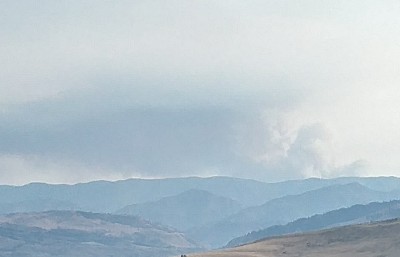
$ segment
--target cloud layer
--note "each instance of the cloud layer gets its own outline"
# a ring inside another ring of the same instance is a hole
[[[326,177],[349,175],[400,175],[400,162],[396,155],[400,148],[400,104],[399,75],[400,57],[398,28],[400,24],[398,1],[333,1],[305,0],[298,3],[291,1],[122,1],[42,1],[39,6],[35,0],[1,1],[0,9],[0,152],[0,183],[22,184],[32,181],[65,182],[70,183],[95,179],[114,179],[132,177],[161,177],[199,175],[231,175],[273,181],[313,176]]]

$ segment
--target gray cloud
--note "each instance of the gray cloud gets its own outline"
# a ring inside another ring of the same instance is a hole
[[[258,178],[270,181],[311,176],[325,177],[354,174],[381,175],[396,174],[400,167],[396,154],[400,149],[400,137],[397,131],[400,118],[394,110],[399,110],[398,69],[400,54],[398,49],[399,1],[334,1],[305,0],[300,3],[289,1],[163,1],[40,1],[1,1],[0,6],[0,109],[0,179],[6,183],[22,183],[34,180],[58,182],[137,176],[167,176],[219,174]],[[383,153],[377,156],[375,149]]]
[[[2,144],[1,149],[3,153],[24,154],[36,154],[50,156],[57,158],[69,158],[92,164],[109,164],[121,169],[124,165],[131,164],[139,170],[174,171],[178,172],[189,169],[191,162],[214,162],[224,154],[229,134],[229,126],[232,114],[228,111],[213,109],[192,110],[188,109],[148,109],[122,109],[114,111],[82,115],[82,117],[71,117],[71,113],[56,109],[50,113],[46,111],[42,113],[30,114],[30,120],[24,120],[19,124],[12,122],[16,127],[2,126]],[[29,116],[25,111],[21,118]],[[10,124],[6,118],[2,124]],[[67,121],[63,118],[67,116]]]

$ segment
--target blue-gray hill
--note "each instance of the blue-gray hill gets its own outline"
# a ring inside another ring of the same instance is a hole
[[[277,225],[264,229],[258,231],[254,231],[244,236],[233,239],[228,243],[226,247],[233,247],[257,241],[268,237],[313,231],[346,225],[360,223],[398,218],[400,217],[400,201],[398,200],[387,202],[375,202],[365,205],[358,204],[350,207],[332,211],[324,214],[320,214],[307,218],[302,218],[284,225]]]
[[[123,214],[137,215],[151,221],[160,223],[171,226],[183,231],[195,227],[211,223],[231,215],[241,210],[241,206],[239,202],[233,200],[225,197],[215,195],[203,190],[192,189],[174,196],[166,197],[156,201],[139,204],[129,205],[117,212]]]
[[[190,189],[204,190],[216,195],[222,196],[237,201],[246,207],[260,205],[269,200],[289,195],[294,195],[328,186],[356,182],[371,189],[381,191],[389,191],[400,188],[400,179],[393,177],[361,178],[313,179],[287,181],[276,183],[266,183],[253,180],[225,177],[213,177],[207,178],[189,177],[187,178],[152,179],[131,179],[113,182],[103,181],[98,181],[73,185],[56,185],[40,183],[34,183],[22,186],[0,186],[0,213],[8,213],[18,211],[43,211],[55,209],[78,210],[97,212],[114,212],[128,205],[160,200],[162,198],[179,194]]]
[[[399,195],[399,191],[393,192],[381,192],[370,189],[357,183],[351,183],[343,185],[335,185],[310,191],[297,195],[291,195],[271,200],[259,206],[246,208],[238,213],[231,216],[216,223],[192,230],[189,235],[196,240],[205,244],[209,244],[214,247],[226,245],[232,239],[255,230],[266,228],[273,225],[282,225],[300,218],[320,214],[337,209],[345,207],[349,207],[356,204],[365,204],[376,201],[384,201],[397,199]]]

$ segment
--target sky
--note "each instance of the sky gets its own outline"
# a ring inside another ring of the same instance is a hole
[[[0,184],[20,185],[32,182],[75,183],[101,179],[154,178],[192,176],[233,176],[271,182],[312,177],[327,178],[343,176],[400,176],[400,15],[400,2],[396,0],[336,0],[288,0],[210,1],[157,0],[141,1],[113,0],[56,1],[50,0],[2,0],[0,4]]]

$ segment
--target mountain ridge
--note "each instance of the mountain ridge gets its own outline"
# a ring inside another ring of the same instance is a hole
[[[182,231],[217,221],[235,213],[242,209],[241,204],[229,198],[216,195],[204,190],[195,189],[191,189],[174,196],[168,196],[156,201],[140,204],[128,205],[116,213],[123,214],[136,215],[152,221],[171,226]]]
[[[261,182],[254,180],[220,176],[205,178],[196,177],[155,179],[131,179],[116,181],[95,181],[70,185],[64,184],[33,183],[21,186],[10,186],[6,185],[0,186],[0,204],[33,201],[39,199],[50,199],[75,205],[77,210],[99,212],[114,212],[128,205],[158,200],[164,197],[175,195],[190,189],[199,189],[208,191],[214,194],[230,198],[239,202],[245,207],[260,205],[269,200],[292,194],[298,194],[335,184],[343,184],[356,181],[372,189],[383,191],[389,191],[400,187],[400,178],[392,177],[371,177],[363,178],[349,177],[330,179],[311,178],[303,180],[294,180],[272,183]],[[18,211],[34,211],[28,206],[20,205]],[[104,195],[101,199],[90,196],[100,194]]]
[[[271,200],[259,206],[249,207],[229,217],[218,222],[189,232],[188,234],[196,240],[205,244],[212,244],[212,247],[219,247],[224,245],[234,238],[241,236],[252,231],[262,229],[274,225],[285,224],[294,220],[320,213],[321,214],[333,210],[345,207],[349,207],[355,204],[366,203],[377,201],[391,200],[400,195],[397,193],[390,193],[375,191],[356,183],[341,185],[335,185],[313,190],[297,195],[289,195]]]
[[[344,257],[395,257],[399,256],[400,250],[400,241],[398,237],[398,231],[400,231],[400,219],[393,219],[384,221],[364,224],[352,225],[301,234],[297,234],[277,237],[261,240],[254,243],[232,248],[203,253],[191,254],[190,257],[293,257],[304,256],[311,257],[335,257],[339,256]]]
[[[302,218],[284,225],[275,225],[262,230],[252,232],[240,237],[233,239],[225,247],[233,247],[254,242],[269,237],[273,237],[296,233],[301,233],[328,228],[360,223],[367,222],[374,222],[387,219],[400,218],[400,199],[387,202],[374,202],[364,205],[359,204],[346,208],[335,210],[322,214],[317,214],[307,218]]]

